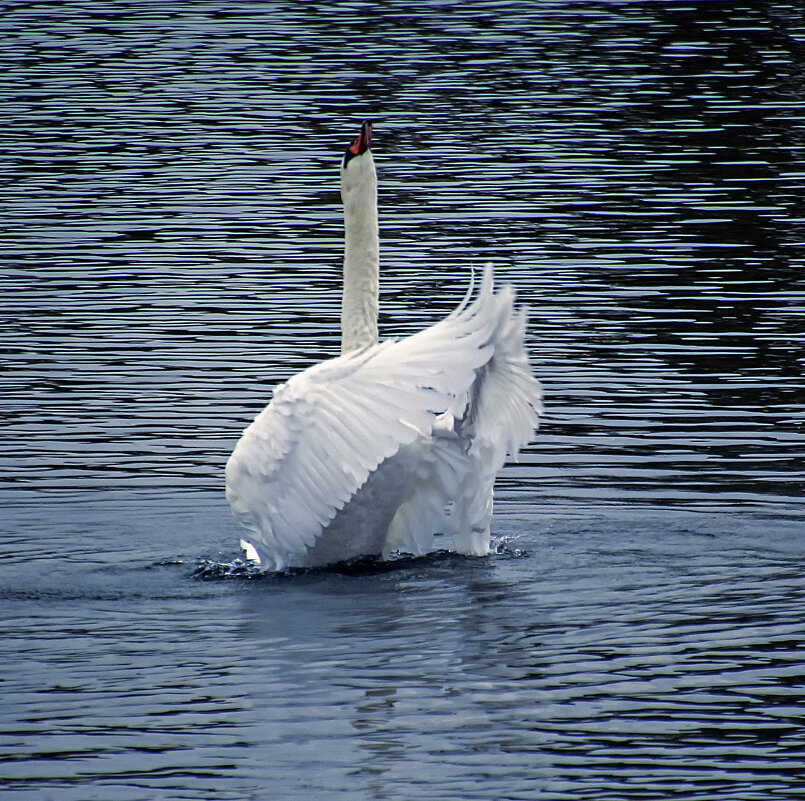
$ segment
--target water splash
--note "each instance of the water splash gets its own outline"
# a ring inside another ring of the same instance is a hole
[[[237,557],[230,561],[226,561],[204,558],[199,560],[191,577],[202,580],[227,580],[231,579],[246,580],[260,579],[270,575],[253,562]]]
[[[490,554],[507,558],[524,558],[529,556],[530,552],[523,548],[513,546],[511,543],[519,539],[519,535],[503,535],[505,536],[493,537],[490,548]]]
[[[364,556],[326,566],[309,568],[301,567],[288,568],[281,571],[270,571],[260,567],[259,563],[238,556],[230,560],[222,559],[200,558],[192,574],[193,578],[203,580],[261,580],[282,577],[323,574],[333,574],[345,576],[373,575],[407,570],[415,567],[443,565],[447,561],[459,560],[465,562],[498,557],[509,559],[529,557],[529,552],[523,548],[513,547],[508,544],[517,539],[516,535],[494,538],[488,558],[463,555],[447,549],[442,549],[423,555],[395,552],[385,558],[378,556]]]

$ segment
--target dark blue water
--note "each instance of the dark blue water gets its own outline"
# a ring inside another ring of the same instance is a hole
[[[805,72],[805,22],[798,3],[303,3],[0,2],[0,90],[2,94],[0,241],[0,796],[23,800],[148,801],[155,799],[725,800],[796,799],[805,793],[805,280]],[[531,310],[528,340],[535,372],[545,385],[546,413],[538,438],[498,479],[494,528],[498,552],[483,560],[450,555],[260,579],[237,565],[239,533],[223,498],[223,466],[241,430],[269,399],[272,384],[337,351],[342,233],[336,167],[361,118],[375,118],[375,156],[381,181],[382,333],[401,336],[437,320],[462,298],[471,267],[491,260]]]

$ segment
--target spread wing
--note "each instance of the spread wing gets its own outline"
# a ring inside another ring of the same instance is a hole
[[[381,463],[418,438],[429,438],[438,416],[464,409],[475,380],[494,352],[493,335],[499,323],[494,312],[499,297],[492,294],[490,272],[476,301],[467,306],[468,297],[449,317],[417,334],[401,340],[386,342],[321,363],[300,373],[278,388],[271,403],[244,432],[226,466],[227,498],[238,521],[253,534],[249,538],[269,567],[279,570],[315,543],[317,537]]]

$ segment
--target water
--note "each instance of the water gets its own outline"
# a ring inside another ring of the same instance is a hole
[[[805,24],[795,3],[346,3],[342,4],[2,2],[0,24],[3,93],[0,347],[3,449],[0,458],[0,796],[16,799],[451,799],[795,799],[805,788],[805,517],[802,504],[805,403],[803,116]],[[341,231],[336,163],[362,117],[373,117],[382,206],[382,332],[402,336],[439,318],[461,298],[471,266],[492,260],[531,310],[528,345],[547,398],[540,436],[499,479],[494,529],[499,552],[483,560],[446,555],[264,579],[236,568],[238,532],[223,499],[223,465],[241,429],[266,402],[273,384],[336,352]]]

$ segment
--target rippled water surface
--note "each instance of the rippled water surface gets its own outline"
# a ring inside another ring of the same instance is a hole
[[[735,799],[800,799],[805,789],[805,516],[802,497],[805,447],[805,113],[805,23],[799,3],[403,2],[288,3],[26,2],[0,2],[0,89],[3,93],[0,345],[0,797],[86,801],[173,799]],[[531,310],[527,343],[546,395],[546,413],[537,440],[499,477],[494,527],[499,552],[482,560],[449,555],[279,577],[258,577],[236,563],[238,534],[223,497],[223,465],[243,426],[266,404],[273,384],[337,351],[341,230],[337,174],[339,157],[363,117],[374,118],[382,229],[382,332],[401,336],[439,319],[462,297],[471,268],[492,260]]]

